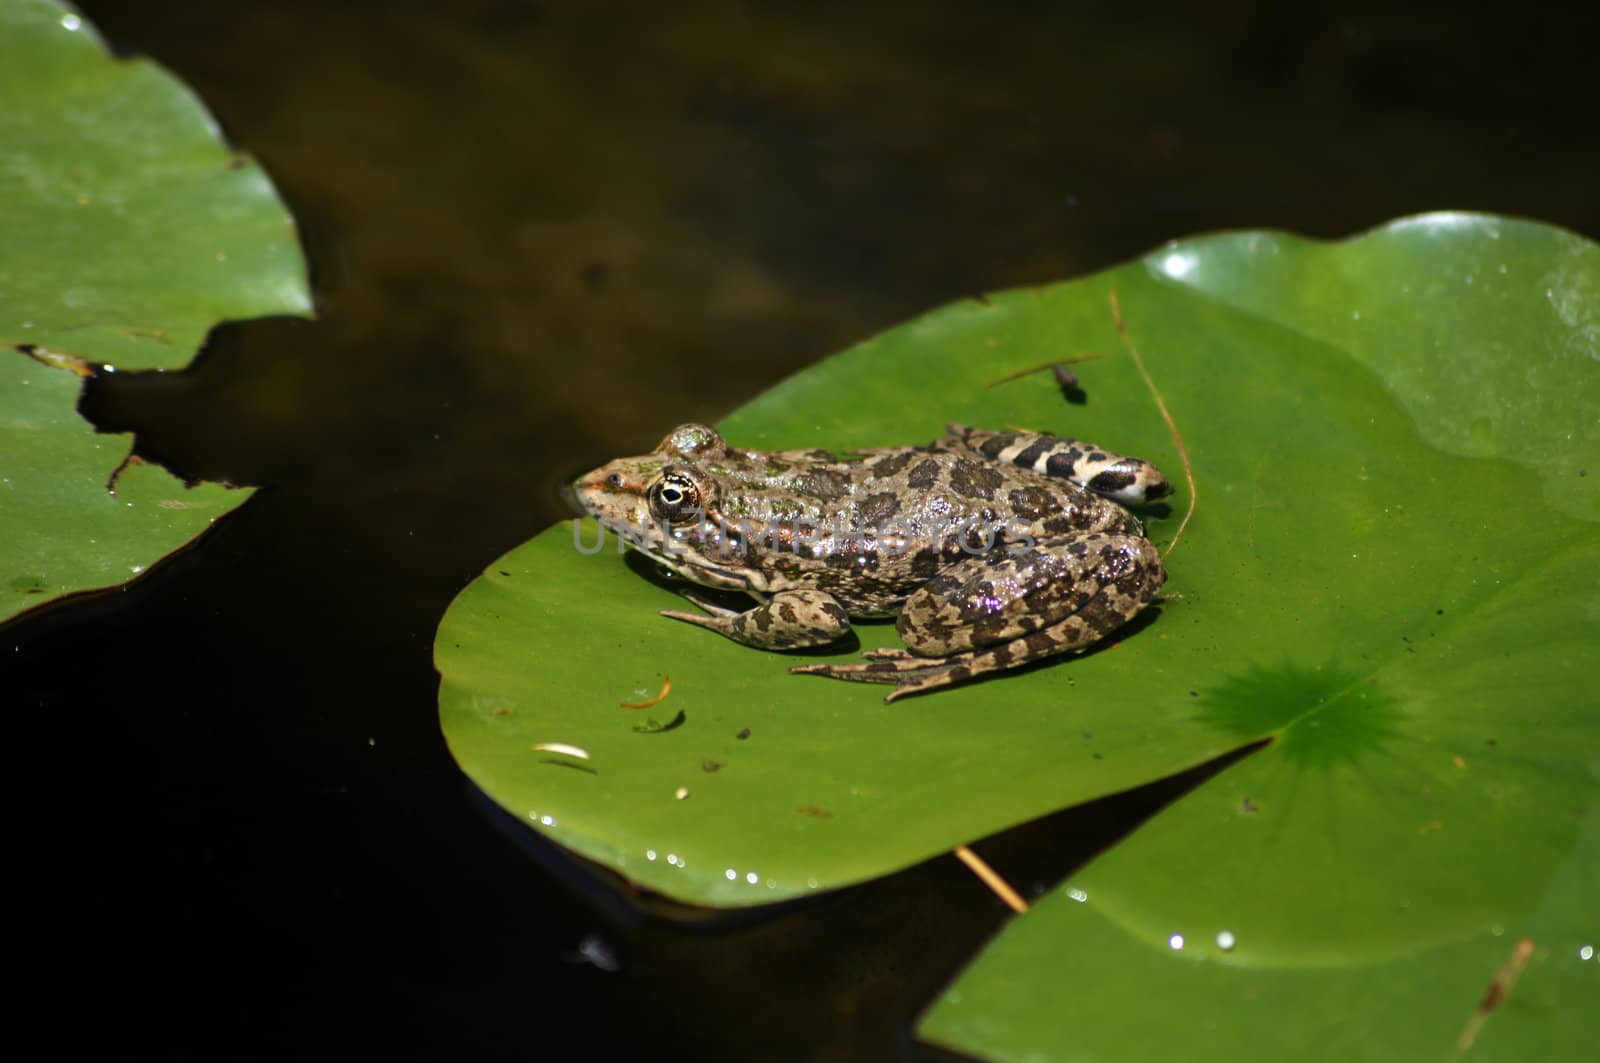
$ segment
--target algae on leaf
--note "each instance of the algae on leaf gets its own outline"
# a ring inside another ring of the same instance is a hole
[[[0,258],[0,506],[0,621],[68,593],[120,583],[149,568],[249,495],[215,485],[190,488],[160,469],[129,461],[130,438],[98,435],[75,411],[83,373],[187,366],[208,330],[221,320],[310,311],[306,272],[292,221],[261,169],[223,144],[212,118],[184,86],[147,60],[114,60],[84,18],[52,0],[10,0],[0,8]]]

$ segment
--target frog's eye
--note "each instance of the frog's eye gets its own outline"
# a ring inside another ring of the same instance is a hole
[[[673,523],[683,523],[698,520],[703,514],[701,488],[694,478],[682,471],[667,471],[647,491],[651,511],[657,518]]]

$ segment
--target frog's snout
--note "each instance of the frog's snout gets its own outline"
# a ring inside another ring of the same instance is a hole
[[[579,494],[577,487],[573,484],[568,483],[561,486],[557,493],[566,507],[576,516],[584,515],[587,511]]]
[[[590,471],[570,485],[570,496],[581,513],[585,513],[613,526],[620,521],[626,521],[642,488],[634,483],[632,474],[616,462]]]
[[[564,488],[563,494],[580,514],[597,515],[597,509],[604,504],[608,491],[608,474],[606,466],[586,474]]]

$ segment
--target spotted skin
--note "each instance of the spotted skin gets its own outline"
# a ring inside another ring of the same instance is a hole
[[[600,523],[694,584],[748,593],[759,603],[744,611],[722,607],[691,591],[684,594],[706,613],[666,610],[663,615],[713,630],[740,643],[773,651],[823,647],[849,634],[851,618],[894,617],[906,650],[873,652],[863,662],[803,664],[790,670],[845,680],[894,684],[886,702],[1094,645],[1146,608],[1166,578],[1160,557],[1127,505],[1165,497],[1172,488],[1151,464],[1072,439],[1016,432],[989,432],[954,424],[930,445],[840,453],[822,450],[760,452],[734,449],[711,427],[693,424],[678,427],[649,455],[618,459],[586,475],[574,485],[578,500]]]
[[[1086,545],[1084,552],[1061,552],[1044,547],[990,564],[983,557],[955,566],[910,596],[899,617],[896,628],[908,650],[870,651],[866,663],[806,665],[790,669],[794,672],[857,681],[896,684],[884,701],[960,682],[971,677],[1094,645],[1128,621],[1153,600],[1165,577],[1159,554],[1146,538],[1124,535],[1096,535],[1071,546]]]

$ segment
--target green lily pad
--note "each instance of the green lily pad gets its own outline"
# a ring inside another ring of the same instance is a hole
[[[114,494],[107,485],[131,450],[132,436],[98,434],[74,411],[81,381],[76,375],[12,352],[0,352],[0,452],[6,455],[0,485],[0,621],[44,603],[78,591],[127,582],[191,540],[217,518],[243,502],[252,492],[209,483],[188,487],[162,468],[132,460],[116,474]]]
[[[1266,236],[1252,252],[1229,237],[1174,250],[1149,262],[1204,299],[1295,334],[1294,357],[1321,347],[1362,365],[1381,381],[1393,412],[1372,403],[1359,430],[1322,443],[1295,434],[1214,481],[1219,491],[1251,500],[1229,524],[1254,544],[1230,559],[1272,582],[1295,527],[1326,556],[1300,556],[1320,572],[1314,583],[1290,577],[1278,623],[1297,627],[1328,610],[1345,619],[1296,651],[1257,647],[1197,686],[1192,715],[1269,746],[1188,794],[1016,920],[922,1020],[921,1037],[981,1058],[1355,1058],[1586,1059],[1593,1046],[1587,1016],[1600,983],[1594,898],[1600,895],[1600,717],[1592,680],[1600,638],[1600,510],[1593,475],[1600,474],[1600,257],[1594,245],[1526,223],[1447,215],[1413,220],[1346,244],[1323,248]],[[1260,538],[1258,484],[1310,473],[1303,449],[1324,469],[1312,504],[1296,500],[1282,533]],[[1331,386],[1301,396],[1345,405]],[[1274,265],[1254,285],[1252,255]]]
[[[876,877],[1052,810],[1148,782],[1268,737],[1276,744],[1211,785],[1268,775],[1231,800],[1254,799],[1260,851],[1174,838],[1125,906],[1199,918],[1211,893],[1192,881],[1215,863],[1278,885],[1280,898],[1237,919],[1235,955],[1304,963],[1367,962],[1471,933],[1538,892],[1576,845],[1573,812],[1594,803],[1593,645],[1600,644],[1597,370],[1592,292],[1600,266],[1594,245],[1532,223],[1450,214],[1411,219],[1337,245],[1251,232],[1181,243],[1096,277],[952,305],[866,342],[777,386],[720,426],[737,447],[850,447],[927,442],[946,421],[1050,428],[1155,460],[1181,484],[1170,517],[1149,522],[1151,537],[1169,547],[1190,499],[1177,448],[1113,316],[1111,296],[1192,458],[1196,512],[1169,557],[1168,600],[1112,648],[885,707],[880,689],[787,674],[795,656],[761,653],[654,614],[677,604],[670,588],[642,577],[585,524],[556,527],[499,560],[451,606],[436,641],[443,729],[460,764],[487,793],[534,828],[650,889],[696,904],[745,906]],[[1089,401],[1068,407],[1047,372],[1010,379],[1020,370],[1083,353],[1102,356],[1078,367]],[[1433,901],[1398,919],[1391,878]],[[634,731],[644,711],[662,719],[681,709],[685,722],[665,734]],[[861,647],[894,645],[892,626],[859,625]],[[648,710],[625,709],[671,676],[671,694]],[[1163,941],[1168,920],[1140,914],[1150,948]],[[586,761],[533,748],[552,741],[582,748]],[[1192,816],[1239,815],[1197,796]]]
[[[214,121],[188,89],[149,60],[113,60],[85,18],[49,0],[11,0],[0,6],[0,181],[0,345],[28,345],[123,369],[178,368],[189,363],[207,331],[220,320],[310,311],[305,269],[292,220],[261,168],[224,144]]]
[[[0,421],[0,621],[69,593],[125,582],[181,546],[250,494],[218,486],[189,487],[159,468],[128,461],[132,437],[98,435],[76,412],[82,374],[187,365],[210,327],[223,319],[310,311],[309,291],[293,223],[262,170],[224,145],[211,118],[187,88],[146,60],[115,61],[81,15],[48,0],[10,0],[0,7],[0,203],[0,342]]]
[[[1132,868],[1099,868],[1061,888],[1014,922],[946,992],[918,1027],[919,1037],[977,1058],[992,1060],[1258,1059],[1356,1060],[1439,1059],[1578,1061],[1593,1055],[1593,1004],[1600,987],[1600,935],[1593,913],[1600,886],[1600,822],[1590,805],[1581,836],[1553,871],[1540,875],[1537,894],[1501,904],[1504,920],[1485,924],[1452,940],[1401,950],[1375,962],[1324,962],[1322,957],[1263,962],[1219,948],[1224,921],[1266,898],[1266,888],[1223,900],[1223,892],[1239,883],[1235,865],[1297,860],[1294,846],[1258,847],[1221,859],[1187,858],[1188,881],[1213,901],[1212,918],[1155,942],[1118,907]],[[1403,861],[1367,869],[1390,882],[1405,882]],[[1355,876],[1304,887],[1325,897]],[[1425,909],[1435,902],[1421,888],[1408,894],[1413,908]],[[1278,896],[1266,901],[1289,914],[1296,898]],[[1143,847],[1137,835],[1109,858]],[[1519,855],[1513,843],[1499,849],[1509,864]]]

